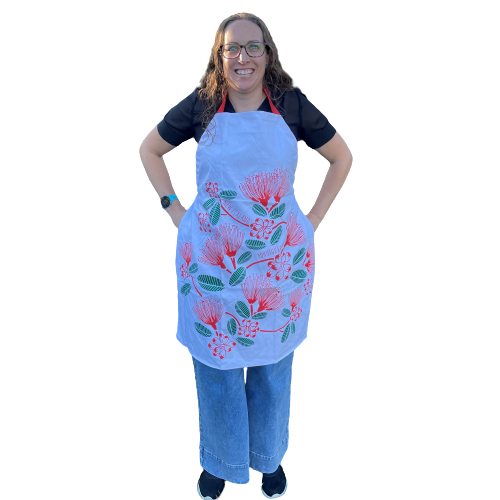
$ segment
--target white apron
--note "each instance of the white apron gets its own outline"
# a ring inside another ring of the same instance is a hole
[[[197,196],[182,219],[178,230],[176,250],[176,267],[178,294],[178,324],[176,337],[197,360],[209,366],[222,370],[276,363],[293,351],[306,339],[315,269],[314,228],[296,202],[293,186],[298,156],[297,139],[272,103],[265,88],[273,113],[260,111],[224,113],[226,97],[201,138],[196,153]]]

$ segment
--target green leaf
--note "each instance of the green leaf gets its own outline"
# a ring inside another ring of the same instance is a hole
[[[283,216],[285,209],[285,203],[283,203],[277,207],[273,209],[269,215],[270,218],[275,219]]]
[[[286,308],[282,310],[282,315],[285,317],[289,317],[291,315],[291,311],[288,309]]]
[[[248,347],[254,344],[254,341],[248,338],[245,338],[239,337],[236,339],[239,344],[243,346]]]
[[[267,312],[260,312],[253,315],[252,318],[253,319],[257,320],[265,318],[267,316]]]
[[[210,199],[206,201],[203,205],[206,210],[208,210],[215,202],[215,198],[210,198]]]
[[[198,322],[195,322],[195,327],[199,334],[200,333],[202,336],[207,337],[211,337],[212,335],[212,331],[207,328],[202,324]]]
[[[284,343],[287,339],[289,335],[290,331],[290,324],[288,324],[285,329],[285,330],[281,339],[281,342]]]
[[[237,195],[236,191],[228,190],[224,190],[219,193],[220,197],[224,199],[229,200],[234,199]]]
[[[265,242],[258,240],[248,239],[244,241],[247,247],[253,250],[260,249],[264,248],[266,246]]]
[[[299,283],[301,283],[306,280],[307,276],[307,272],[303,270],[297,270],[292,273],[291,278],[294,282]]]
[[[237,330],[237,324],[235,319],[231,317],[227,323],[227,328],[229,332],[231,335],[235,335]]]
[[[280,239],[282,233],[283,227],[284,226],[280,225],[273,234],[270,240],[271,245],[275,245]]]
[[[238,314],[244,318],[248,319],[250,316],[250,312],[247,306],[244,302],[238,300],[235,306],[235,309]]]
[[[185,283],[182,287],[180,291],[182,291],[180,292],[186,296],[190,293],[191,289],[191,285],[189,283]]]
[[[229,285],[231,286],[235,286],[242,282],[244,279],[246,275],[246,268],[244,267],[238,267],[232,274],[229,280]]]
[[[258,215],[259,215],[263,217],[268,217],[267,210],[259,204],[254,204],[252,208],[253,211]]]
[[[294,334],[295,332],[295,324],[293,321],[291,324],[291,333]]]
[[[224,283],[220,279],[213,276],[207,275],[199,275],[197,279],[201,287],[209,291],[221,291],[224,287]]]
[[[211,209],[209,217],[210,223],[214,226],[218,223],[220,215],[220,204],[218,203]]]
[[[294,257],[293,260],[293,265],[295,265],[300,262],[303,258],[306,252],[305,246],[304,248],[301,248]]]
[[[198,270],[198,265],[197,263],[193,263],[189,268],[189,272],[192,273],[196,273]]]
[[[242,264],[247,261],[251,258],[252,254],[249,250],[241,255],[240,256],[237,261],[238,264]]]

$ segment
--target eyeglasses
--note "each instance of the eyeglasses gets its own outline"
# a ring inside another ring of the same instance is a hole
[[[240,55],[242,48],[245,48],[246,52],[249,57],[261,57],[264,53],[267,44],[263,42],[251,42],[245,45],[233,44],[227,44],[220,47],[222,55],[228,59],[236,58]]]

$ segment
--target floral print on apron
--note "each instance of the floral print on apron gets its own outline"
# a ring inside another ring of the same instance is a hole
[[[296,349],[306,339],[315,270],[314,229],[295,199],[293,186],[298,156],[297,140],[271,101],[269,94],[265,88],[273,113],[260,111],[224,113],[226,97],[200,140],[196,155],[197,196],[182,219],[178,230],[176,250],[176,270],[178,290],[178,324],[176,337],[196,359],[209,366],[223,370],[276,363]]]

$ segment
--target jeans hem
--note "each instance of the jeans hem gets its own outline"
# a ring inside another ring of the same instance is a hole
[[[287,435],[282,441],[279,446],[275,454],[271,456],[264,456],[250,451],[250,468],[263,473],[271,473],[276,471],[282,460],[288,448],[289,436]]]
[[[245,484],[250,481],[249,470],[249,462],[239,465],[226,464],[222,459],[213,454],[201,445],[200,446],[200,465],[210,473],[219,478],[238,484]]]

